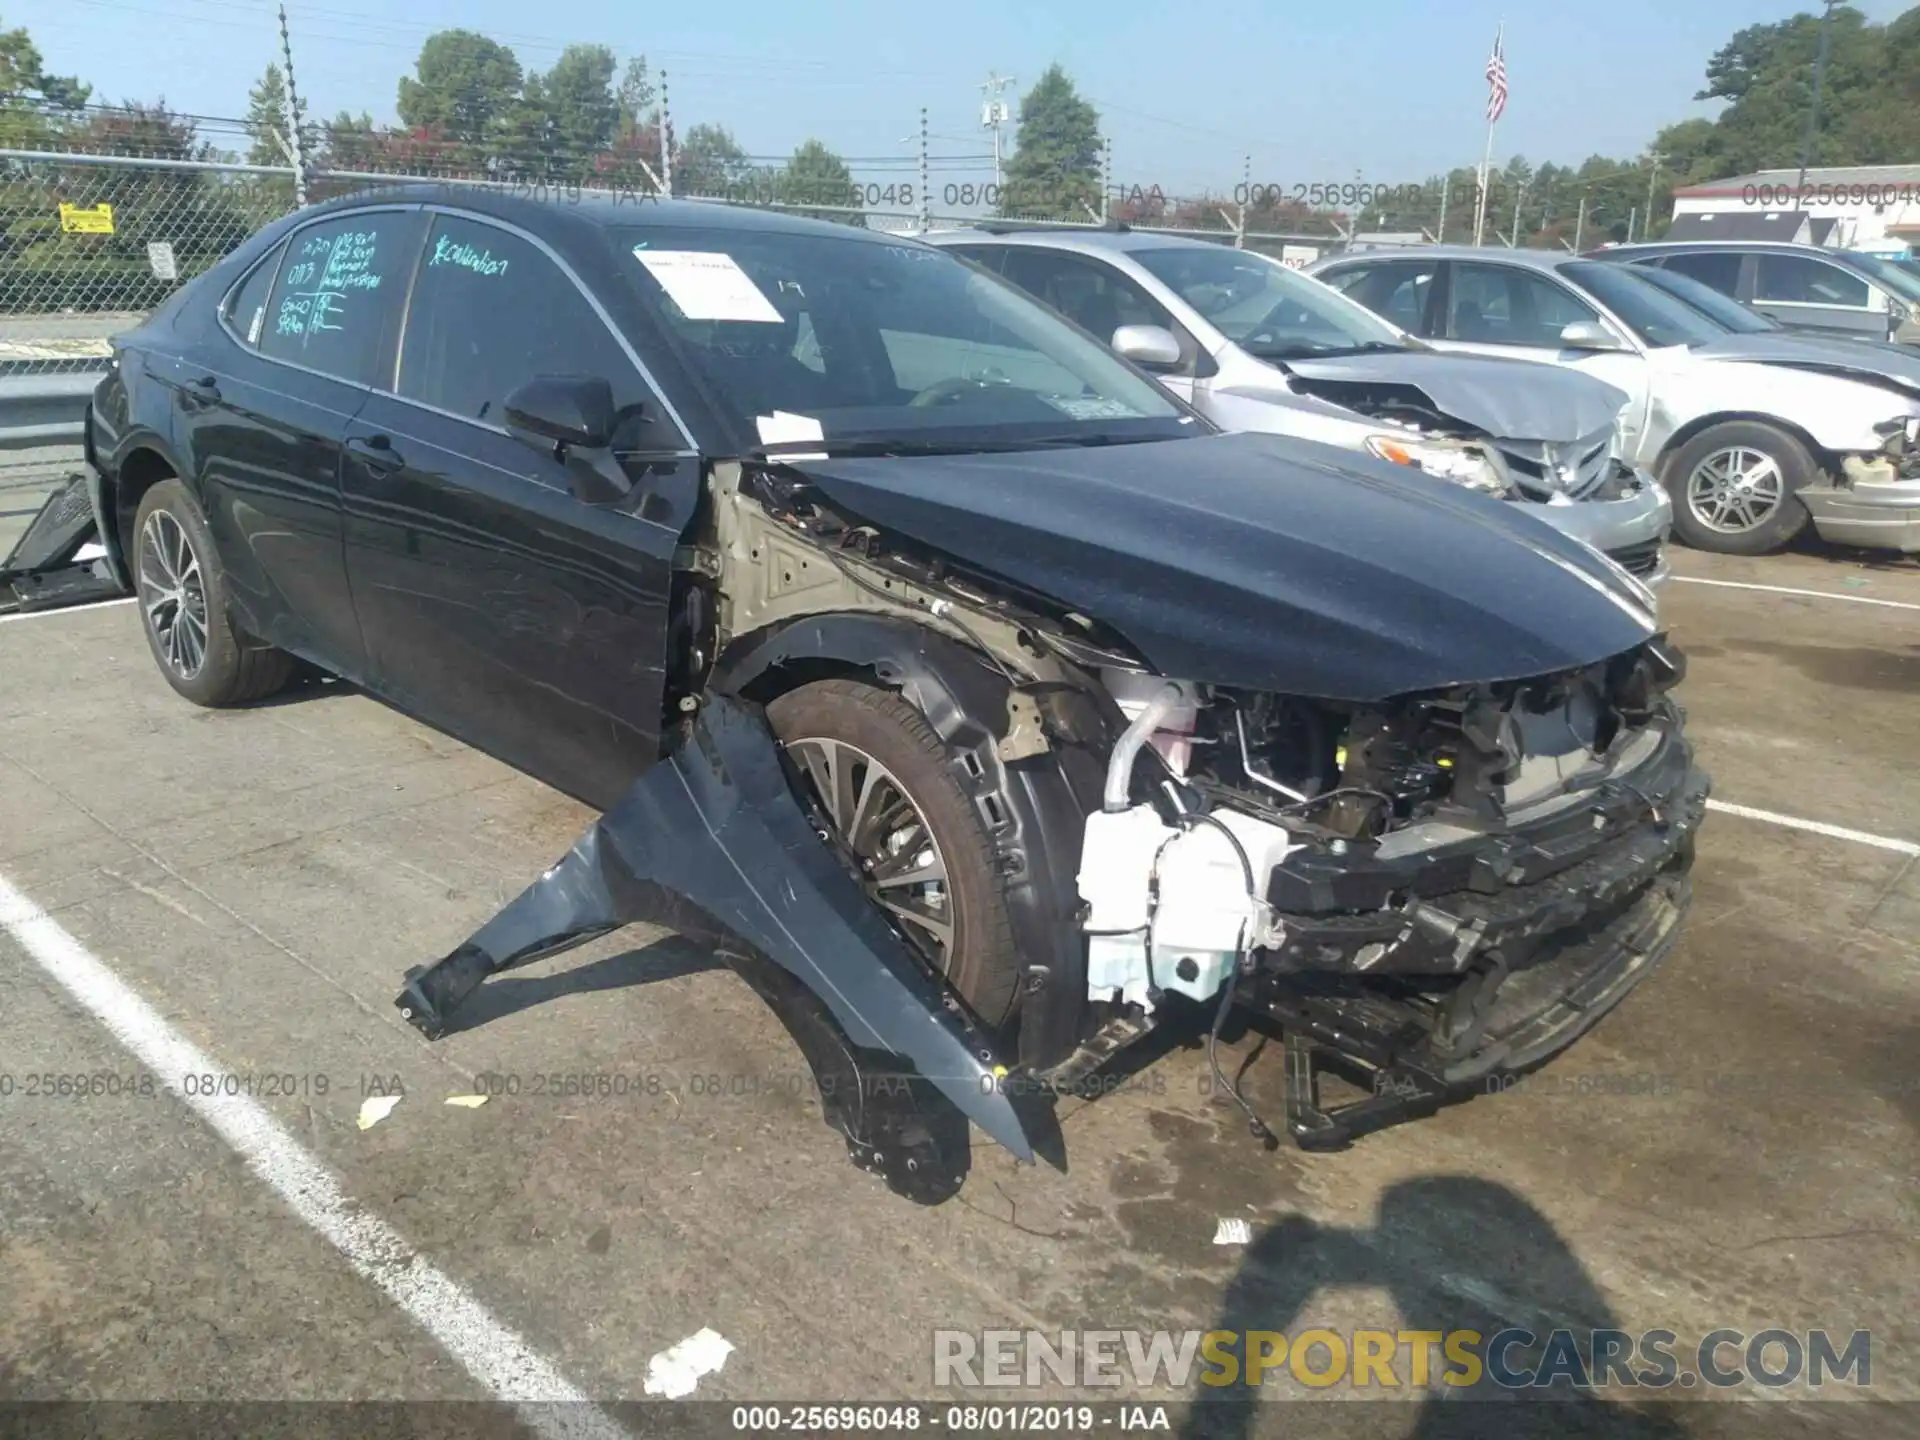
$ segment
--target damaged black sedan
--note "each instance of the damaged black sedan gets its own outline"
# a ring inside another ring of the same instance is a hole
[[[1061,1158],[1048,1098],[1080,1088],[1157,1026],[1216,1036],[1237,1004],[1285,1033],[1292,1138],[1328,1147],[1537,1063],[1570,1043],[1669,953],[1688,904],[1692,844],[1707,794],[1671,694],[1684,662],[1655,626],[1650,592],[1605,557],[1522,512],[1441,481],[1306,441],[1220,433],[1143,375],[1003,283],[918,242],[702,203],[556,206],[424,188],[340,200],[273,225],[122,340],[89,419],[90,486],[108,559],[136,591],[154,658],[179,693],[207,706],[262,698],[308,661],[606,812],[571,851],[470,939],[406,976],[397,1005],[430,1038],[459,1026],[461,1002],[491,974],[643,919],[704,938],[774,1007],[818,1074],[824,1110],[857,1161],[922,1201],[949,1195],[964,1171],[968,1118],[1022,1158]],[[1366,1099],[1323,1106],[1322,1065],[1363,1081]]]

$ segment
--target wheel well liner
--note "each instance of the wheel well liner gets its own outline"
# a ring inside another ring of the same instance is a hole
[[[1078,922],[1078,869],[1086,815],[1098,807],[1105,757],[1053,735],[1048,752],[1011,763],[999,757],[997,742],[1006,735],[1009,678],[978,652],[908,620],[876,615],[838,613],[800,618],[735,639],[715,666],[712,688],[762,704],[802,684],[825,678],[865,677],[903,695],[956,756],[955,777],[991,837],[1017,945],[1027,969],[1019,1013],[1021,1063],[1039,1069],[1064,1059],[1078,1042],[1086,1012],[1085,955]]]
[[[157,445],[144,438],[135,441],[121,455],[109,483],[103,476],[103,497],[110,503],[115,534],[101,539],[120,559],[130,581],[133,523],[144,495],[156,484],[179,475],[179,470]]]

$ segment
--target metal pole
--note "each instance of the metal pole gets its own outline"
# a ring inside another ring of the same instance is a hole
[[[1438,243],[1445,243],[1446,230],[1450,185],[1450,171],[1443,178],[1443,186],[1441,195],[1437,236]]]
[[[1627,228],[1626,239],[1628,243],[1633,243],[1635,223],[1638,216],[1638,207],[1633,207],[1630,212]]]
[[[1643,236],[1650,228],[1654,213],[1656,185],[1660,164],[1664,156],[1658,152],[1652,152],[1646,211],[1646,223],[1643,229]]]
[[[930,193],[930,169],[928,143],[928,112],[926,106],[920,109],[920,145],[919,160],[920,182],[920,204],[919,223],[922,234],[931,228]]]
[[[1574,243],[1575,254],[1579,253],[1583,241],[1584,229],[1589,198],[1582,194],[1579,205]]]
[[[662,117],[661,137],[663,149],[662,174],[664,193],[670,199],[674,194],[673,164],[677,147],[677,138],[671,116],[667,71],[663,68],[661,75],[661,95]]]
[[[1524,197],[1524,188],[1516,195],[1513,224],[1509,241],[1509,248],[1518,248],[1518,241],[1520,230],[1522,205]]]
[[[1489,197],[1491,162],[1496,122],[1490,122],[1488,126],[1486,148],[1479,176],[1474,237],[1474,246],[1481,246],[1483,242],[1486,209]]]
[[[285,99],[286,121],[291,141],[296,205],[304,208],[308,199],[306,167],[286,10],[283,3],[277,10],[285,71]]]
[[[1244,248],[1247,228],[1247,205],[1251,192],[1251,154],[1243,157],[1243,184],[1241,190],[1242,199],[1238,207],[1238,217],[1235,236],[1235,248]]]
[[[1112,142],[1110,136],[1102,140],[1102,196],[1100,210],[1100,220],[1103,225],[1111,218],[1111,198],[1113,193],[1111,177],[1112,171]]]
[[[1811,162],[1813,148],[1817,137],[1823,77],[1830,47],[1830,24],[1833,11],[1840,0],[1825,0],[1825,9],[1821,20],[1811,103],[1803,142],[1798,180],[1795,193],[1796,207],[1804,209],[1806,174]]]

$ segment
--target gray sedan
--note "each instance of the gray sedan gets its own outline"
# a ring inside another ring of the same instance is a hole
[[[1538,517],[1603,552],[1651,586],[1666,579],[1665,544],[1672,506],[1652,477],[1620,459],[1619,416],[1628,396],[1608,384],[1526,363],[1443,355],[1330,288],[1263,255],[1197,240],[1116,229],[1025,230],[983,227],[926,235],[925,240],[963,255],[1031,293],[1160,379],[1166,387],[1226,429],[1282,434],[1358,450],[1523,504]]]

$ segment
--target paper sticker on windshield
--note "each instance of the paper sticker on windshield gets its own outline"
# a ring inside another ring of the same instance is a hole
[[[1046,403],[1075,419],[1088,420],[1140,418],[1138,411],[1122,402],[1098,396],[1084,396],[1072,397],[1052,395],[1042,397]]]
[[[658,251],[636,245],[632,254],[645,266],[689,320],[700,320],[781,323],[784,318],[729,254],[693,251]]]
[[[770,415],[756,416],[756,425],[762,443],[770,447],[801,442],[820,442],[825,438],[822,424],[813,417],[776,410]],[[803,453],[783,452],[781,458],[799,460],[826,459],[826,453],[822,451]]]

